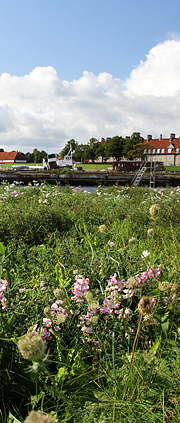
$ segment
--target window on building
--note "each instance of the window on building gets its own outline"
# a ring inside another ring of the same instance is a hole
[[[160,149],[157,149],[157,154],[160,154]]]
[[[152,154],[155,154],[155,149],[153,149]]]
[[[163,147],[161,153],[164,154],[164,150],[165,150]]]
[[[172,152],[172,148],[168,148],[168,153],[171,153]]]

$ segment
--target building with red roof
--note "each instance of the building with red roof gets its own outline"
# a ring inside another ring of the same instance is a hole
[[[27,163],[27,161],[26,156],[22,153],[20,153],[16,151],[17,152],[0,152],[0,164],[9,163]]]
[[[147,140],[143,140],[145,144],[144,155],[146,155],[147,160],[150,161],[150,160],[163,162],[165,166],[172,165],[180,165],[180,137],[176,138],[175,134],[171,133],[169,138],[163,138],[161,133],[159,139],[152,139],[152,136],[150,135],[147,136]]]

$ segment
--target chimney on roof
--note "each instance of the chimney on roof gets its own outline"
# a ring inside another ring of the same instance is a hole
[[[170,142],[172,142],[175,138],[175,134],[173,133],[171,133],[170,136]]]
[[[162,134],[160,134],[159,139],[160,140],[162,140]]]
[[[150,142],[152,139],[152,135],[147,135],[147,142]]]

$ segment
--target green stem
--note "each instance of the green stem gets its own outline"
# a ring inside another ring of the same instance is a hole
[[[138,336],[140,331],[143,315],[142,313],[141,313],[139,322],[136,334],[136,336],[134,340],[132,352],[131,357],[129,368],[128,374],[127,377],[125,386],[124,390],[121,405],[124,400],[127,388],[127,384],[128,384],[129,377],[131,370],[133,358],[134,356],[135,348]]]
[[[51,375],[47,369],[48,368],[44,368],[45,372],[51,381],[52,384],[54,389],[58,395],[63,401],[71,412],[76,416],[77,421],[82,422],[84,421],[79,417],[79,416],[71,405],[64,396],[63,394],[57,387],[54,380]]]

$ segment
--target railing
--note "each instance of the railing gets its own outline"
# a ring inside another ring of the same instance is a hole
[[[143,176],[147,169],[146,165],[146,161],[144,161],[141,166],[138,170],[134,177],[133,178],[130,185],[131,187],[138,186]]]

